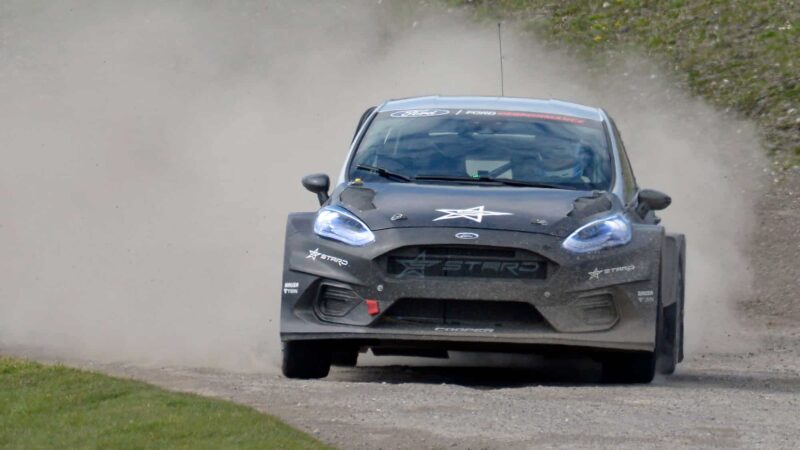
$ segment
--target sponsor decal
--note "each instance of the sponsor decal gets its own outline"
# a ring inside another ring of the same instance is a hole
[[[393,221],[406,220],[407,218],[407,216],[405,214],[401,213],[396,213],[391,216],[390,220]]]
[[[478,110],[466,110],[462,113],[465,115],[491,117],[491,116],[502,117],[512,117],[536,119],[561,122],[570,123],[580,125],[585,125],[587,120],[575,117],[552,114],[531,112],[513,111]],[[461,110],[455,115],[460,115],[463,111]]]
[[[286,282],[285,284],[284,282],[283,293],[286,294],[298,294],[299,282]]]
[[[641,303],[651,303],[655,302],[654,291],[652,290],[642,290],[637,292],[638,300]]]
[[[482,116],[494,116],[498,114],[497,111],[477,110],[468,110],[464,112],[465,115]]]
[[[463,209],[439,209],[435,210],[446,214],[432,220],[434,221],[457,219],[461,218],[470,220],[478,223],[482,222],[483,217],[488,216],[494,216],[513,215],[512,213],[491,211],[485,210],[484,205],[471,208]]]
[[[424,110],[411,110],[397,111],[390,114],[390,117],[397,118],[409,118],[430,117],[446,115],[450,114],[450,110],[429,109]]]
[[[316,261],[318,257],[321,260],[328,261],[337,264],[341,267],[346,266],[350,263],[347,260],[337,257],[319,252],[319,248],[312,250],[308,250],[309,253],[306,257],[306,259],[310,259]]]
[[[458,328],[450,327],[435,327],[434,331],[448,332],[463,333],[493,333],[495,330],[491,328],[472,328],[456,327]]]
[[[476,233],[466,232],[455,233],[455,237],[459,239],[466,240],[471,240],[478,239],[480,235]]]
[[[413,258],[390,257],[389,262],[389,273],[395,275],[399,278],[404,278],[434,276],[498,278],[510,278],[543,279],[546,275],[546,265],[538,261],[506,261],[474,259],[443,257],[428,257],[425,251]]]
[[[628,272],[632,271],[636,269],[636,265],[630,265],[626,266],[602,269],[596,268],[592,271],[588,272],[589,280],[599,280],[601,275],[606,275],[623,272]]]
[[[403,269],[398,275],[398,277],[407,277],[411,276],[424,277],[427,268],[443,263],[441,260],[426,260],[426,252],[422,252],[416,257],[412,259],[397,259],[396,261],[401,265]]]
[[[586,120],[573,117],[539,113],[522,112],[508,111],[500,111],[496,116],[505,117],[516,117],[538,119],[563,122],[581,125],[585,124]]]

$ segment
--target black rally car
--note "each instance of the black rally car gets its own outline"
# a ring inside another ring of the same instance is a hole
[[[668,195],[638,187],[617,128],[604,110],[560,101],[486,97],[427,97],[389,101],[363,114],[338,182],[329,195],[329,177],[320,174],[305,176],[303,185],[318,196],[322,207],[317,211],[289,214],[285,245],[281,322],[284,375],[294,378],[325,378],[332,364],[355,365],[359,353],[370,348],[375,355],[447,356],[448,351],[584,353],[601,361],[605,380],[619,382],[650,382],[657,371],[671,374],[682,357],[685,240],[682,234],[667,234],[654,212],[671,204]]]

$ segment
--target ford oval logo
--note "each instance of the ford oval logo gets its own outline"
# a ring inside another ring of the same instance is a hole
[[[462,232],[460,233],[455,234],[455,237],[459,239],[470,240],[478,239],[480,234],[468,232]]]

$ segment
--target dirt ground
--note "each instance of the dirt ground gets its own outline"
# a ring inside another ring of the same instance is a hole
[[[800,255],[800,188],[800,168],[795,168],[784,175],[773,179],[773,186],[760,201],[759,221],[751,252],[755,275],[755,294],[753,299],[742,304],[743,314],[749,317],[766,319],[767,323],[782,324],[797,328],[800,324],[800,267],[797,260]]]
[[[548,361],[527,370],[502,368],[378,366],[334,369],[329,379],[310,381],[287,380],[276,374],[243,374],[176,368],[145,368],[120,365],[90,365],[95,370],[145,380],[170,389],[186,391],[239,402],[277,416],[335,446],[348,449],[499,448],[565,447],[569,448],[734,447],[796,448],[800,432],[800,330],[771,328],[751,333],[752,340],[760,342],[760,349],[754,352],[695,356],[686,361],[675,375],[644,386],[604,385],[597,383],[598,368],[588,361]]]

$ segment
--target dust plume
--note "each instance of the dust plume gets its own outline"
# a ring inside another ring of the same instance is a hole
[[[321,2],[299,1],[154,2],[50,2],[7,0],[0,4],[0,254],[0,348],[26,347],[71,357],[150,363],[186,364],[244,370],[272,368],[279,352],[277,330],[283,231],[287,212],[314,209],[316,199],[299,185],[301,175],[320,170],[336,176],[360,112],[384,99],[426,94],[496,94],[499,86],[495,26],[476,24],[459,13],[423,3],[381,1]],[[753,157],[759,150],[753,129],[685,96],[638,63],[619,73],[597,74],[570,58],[542,50],[510,29],[506,59],[506,95],[561,98],[605,106],[616,118],[625,136],[641,184],[673,194],[675,206],[663,216],[671,229],[687,232],[690,244],[688,333],[695,350],[715,346],[734,324],[731,307],[750,285],[744,255],[752,210]]]

